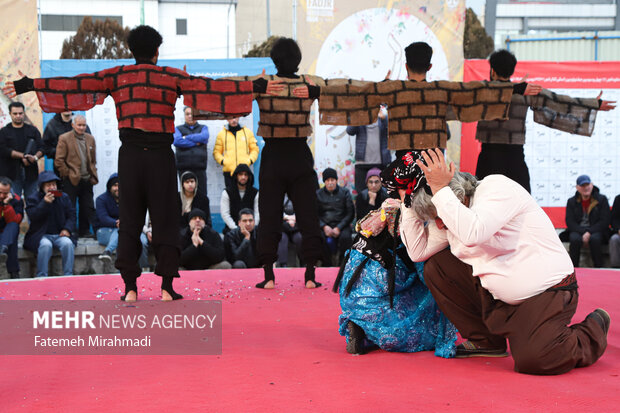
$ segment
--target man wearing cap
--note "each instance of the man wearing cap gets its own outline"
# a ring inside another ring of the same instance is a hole
[[[326,168],[322,174],[325,186],[317,191],[318,210],[319,223],[329,251],[326,251],[326,265],[337,264],[331,262],[331,253],[338,252],[339,259],[343,257],[346,250],[350,248],[352,243],[352,233],[350,225],[354,217],[354,207],[350,193],[346,188],[338,186],[338,176],[336,171],[332,168]]]
[[[378,209],[388,197],[387,191],[382,187],[380,175],[382,171],[378,168],[373,168],[367,171],[365,185],[366,183],[366,188],[359,193],[356,199],[355,210],[356,208],[356,219],[359,220],[365,216],[371,211]]]
[[[232,265],[225,260],[225,252],[224,245],[220,236],[210,226],[206,225],[206,216],[205,212],[199,209],[193,209],[189,214],[189,225],[182,231],[182,243],[181,264],[185,269],[192,270],[217,269],[230,269]]]
[[[575,196],[568,199],[566,209],[566,224],[570,244],[569,253],[574,266],[579,267],[580,254],[582,245],[589,245],[594,267],[599,268],[603,266],[602,244],[607,242],[609,235],[609,228],[611,216],[608,201],[605,195],[600,194],[599,188],[593,185],[588,175],[580,175],[577,179]]]
[[[27,199],[26,213],[30,221],[30,225],[24,240],[25,249],[37,254],[37,277],[48,277],[48,266],[54,247],[61,251],[63,275],[71,275],[73,271],[75,239],[72,235],[76,228],[76,212],[68,195],[57,190],[59,179],[52,171],[44,171],[39,174],[38,181],[39,191]]]

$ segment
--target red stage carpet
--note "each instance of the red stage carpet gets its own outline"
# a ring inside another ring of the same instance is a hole
[[[580,321],[596,307],[605,307],[612,318],[607,352],[593,367],[574,370],[564,376],[546,377],[522,375],[512,372],[512,358],[451,360],[436,358],[432,353],[400,354],[378,351],[362,356],[346,354],[344,338],[337,333],[338,297],[329,291],[336,269],[319,269],[317,279],[325,284],[319,290],[304,290],[302,269],[276,270],[277,290],[265,291],[249,287],[262,278],[260,270],[185,272],[175,288],[189,299],[220,299],[223,303],[223,352],[221,356],[0,356],[0,412],[88,412],[92,411],[173,412],[207,411],[228,412],[324,412],[351,411],[356,412],[435,411],[512,412],[537,411],[609,412],[620,410],[620,302],[618,298],[619,271],[578,269],[581,297],[576,319]],[[119,276],[105,275],[0,282],[0,299],[95,299],[118,300],[123,285]],[[147,273],[139,281],[139,299],[159,299],[159,278]]]

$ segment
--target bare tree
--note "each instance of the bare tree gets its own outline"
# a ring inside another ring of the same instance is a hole
[[[277,36],[270,36],[269,38],[259,45],[255,45],[252,49],[249,50],[247,54],[243,55],[243,57],[269,57],[272,48],[275,41],[281,37]]]
[[[469,7],[466,12],[466,18],[464,32],[463,45],[464,59],[487,58],[494,48],[494,41],[492,37],[487,35],[485,30],[474,11]]]
[[[61,54],[60,59],[114,59],[131,58],[132,55],[128,48],[126,41],[130,29],[126,27],[124,28],[115,20],[105,19],[105,21],[99,20],[94,20],[89,16],[85,16],[75,35],[64,41]]]

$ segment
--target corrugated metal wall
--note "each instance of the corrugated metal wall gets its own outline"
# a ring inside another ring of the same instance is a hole
[[[620,60],[620,31],[602,31],[598,33],[599,40],[594,40],[595,32],[568,32],[543,35],[518,35],[510,36],[510,41],[505,43],[506,47],[514,53],[518,60],[574,61],[613,61]]]

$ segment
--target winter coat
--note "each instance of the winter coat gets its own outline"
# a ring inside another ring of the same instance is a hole
[[[337,227],[341,230],[350,225],[354,217],[354,207],[350,192],[345,188],[337,186],[335,190],[331,193],[324,187],[318,190],[317,193],[319,223],[321,228],[327,225],[332,228]]]
[[[599,193],[599,188],[594,186],[591,196],[591,201],[587,212],[589,219],[589,226],[584,227],[580,225],[583,215],[583,211],[580,194],[576,192],[575,196],[568,199],[566,209],[566,224],[568,232],[576,232],[583,235],[585,232],[594,233],[602,233],[606,239],[609,235],[610,216],[611,215],[607,197]]]
[[[259,153],[259,148],[255,137],[250,129],[243,127],[234,134],[225,126],[217,136],[213,151],[213,156],[217,163],[223,166],[223,172],[227,172],[232,175],[238,165],[242,164],[251,165],[257,160]]]
[[[208,156],[207,145],[209,137],[208,126],[197,123],[193,125],[184,124],[176,127],[174,135],[174,143],[176,154],[177,169],[181,171],[197,169],[207,169]]]

